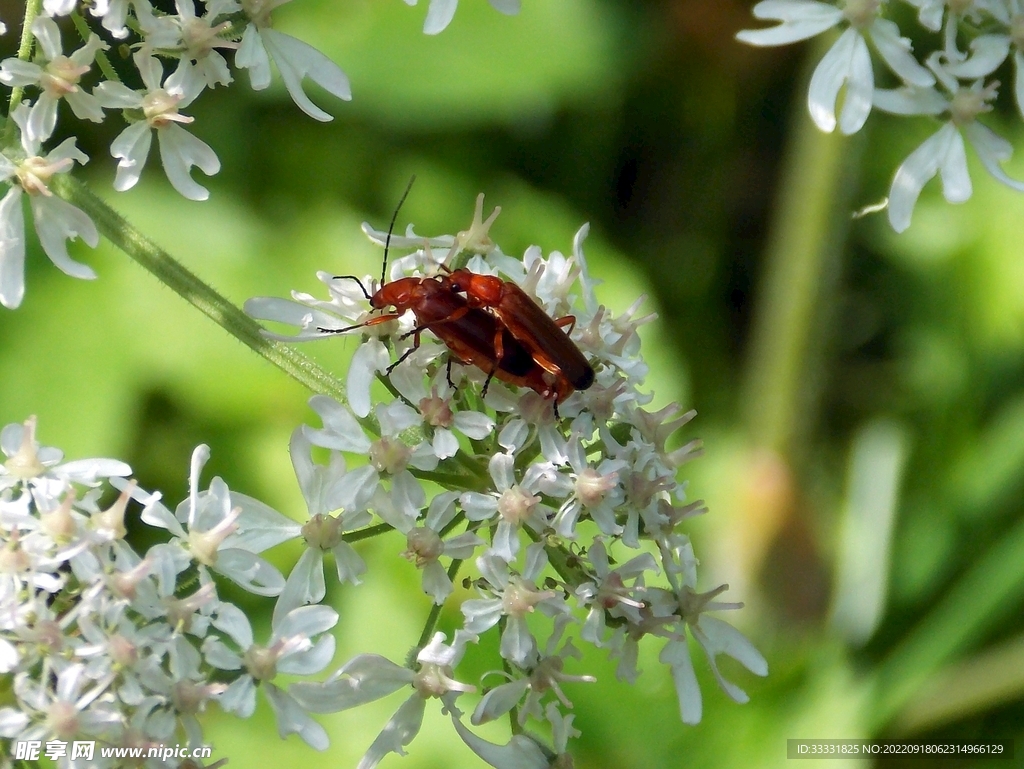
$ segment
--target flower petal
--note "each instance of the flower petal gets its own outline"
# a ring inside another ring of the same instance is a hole
[[[271,79],[270,59],[255,24],[249,24],[245,30],[240,44],[235,54],[234,60],[237,67],[249,70],[250,83],[254,90],[264,90],[270,85]]]
[[[325,448],[341,450],[364,455],[368,453],[371,444],[358,422],[349,410],[328,396],[317,395],[310,398],[309,405],[318,414],[324,426],[321,431],[303,425],[304,434],[312,444]]]
[[[811,38],[838,24],[843,18],[842,11],[834,6],[812,0],[765,0],[754,7],[753,13],[756,18],[779,21],[779,25],[763,29],[740,31],[735,37],[742,42],[759,46],[772,46],[783,45]]]
[[[423,28],[423,32],[428,35],[435,35],[441,32],[450,24],[458,5],[458,0],[431,0],[430,4]]]
[[[996,35],[991,34],[980,36],[971,41],[970,47],[972,52],[969,58],[962,62],[953,64],[948,67],[949,71],[959,78],[972,80],[984,77],[990,74],[1002,64],[1009,54],[1011,39],[1008,35]]]
[[[305,712],[296,700],[289,694],[270,683],[266,683],[264,689],[276,717],[279,735],[283,738],[292,733],[297,733],[308,744],[315,749],[322,751],[329,747],[329,738],[324,728]]]
[[[331,121],[333,117],[316,106],[302,90],[302,79],[307,76],[314,82],[332,94],[343,100],[351,100],[351,92],[348,79],[344,73],[333,61],[311,46],[289,35],[267,28],[260,31],[264,46],[277,65],[289,93],[301,110],[314,119],[324,122]]]
[[[0,202],[0,304],[10,309],[16,309],[20,304],[24,295],[24,267],[25,249],[24,216],[22,205],[22,189],[17,186],[12,186]]]
[[[999,165],[1011,157],[1013,148],[1011,144],[980,123],[973,122],[964,127],[964,132],[988,172],[999,181],[1017,191],[1024,191],[1024,183],[1008,176]]]
[[[330,630],[337,623],[339,616],[335,610],[327,606],[319,605],[313,605],[296,608],[283,617],[279,625],[274,628],[273,640],[294,636],[311,637]]]
[[[922,87],[931,87],[935,82],[935,77],[928,69],[919,64],[910,52],[911,48],[909,41],[901,36],[897,25],[890,20],[877,18],[870,27],[869,33],[873,42],[882,58],[897,75],[910,84]]]
[[[125,191],[135,186],[139,179],[148,157],[152,139],[152,132],[148,124],[143,120],[126,127],[115,139],[110,148],[111,155],[118,160],[118,165],[114,184],[114,188],[118,191]]]
[[[687,724],[694,725],[700,723],[702,716],[702,697],[690,656],[686,641],[670,641],[664,648],[659,656],[661,662],[670,666],[675,687],[682,721]]]
[[[274,609],[272,623],[276,626],[293,609],[309,604],[316,604],[323,600],[326,593],[322,550],[307,547],[291,571]]]
[[[220,162],[213,150],[204,142],[174,123],[170,123],[158,130],[158,140],[160,155],[167,178],[178,192],[190,200],[202,201],[208,199],[210,193],[190,177],[191,167],[197,167],[209,176],[220,171]]]
[[[870,110],[873,85],[873,76],[870,63],[870,57],[863,38],[856,29],[850,28],[845,31],[822,59],[813,73],[808,92],[808,107],[813,121],[822,131],[831,132],[836,128],[835,108],[838,95],[844,84],[848,84],[842,118],[844,133],[852,133],[862,127]]]
[[[66,241],[77,236],[94,249],[98,244],[99,238],[97,230],[91,219],[78,208],[55,196],[33,196],[30,198],[37,233],[46,254],[57,267],[70,276],[83,279],[96,279],[96,273],[89,267],[71,259],[67,252]]]
[[[405,755],[404,746],[409,744],[421,728],[426,699],[414,694],[403,703],[371,745],[356,769],[373,769],[389,753],[394,752],[400,755]]]
[[[873,106],[887,112],[903,115],[938,115],[949,109],[949,101],[932,88],[909,87],[897,89],[875,89],[873,96]]]
[[[967,163],[965,144],[960,133],[954,129],[946,151],[940,162],[939,172],[943,188],[943,195],[949,203],[960,203],[970,199],[972,192],[972,186]]]
[[[888,215],[890,223],[896,232],[903,232],[909,227],[914,207],[924,186],[938,171],[948,150],[949,145],[958,134],[952,123],[947,123],[937,132],[927,139],[906,158],[897,171],[890,189]]]

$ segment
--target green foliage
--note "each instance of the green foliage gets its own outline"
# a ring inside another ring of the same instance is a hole
[[[582,731],[576,767],[783,766],[787,737],[877,737],[899,733],[902,713],[921,710],[929,680],[998,641],[1022,635],[1024,433],[1024,256],[1019,245],[1024,199],[979,173],[972,201],[954,209],[929,185],[907,233],[899,237],[871,217],[833,229],[837,268],[823,277],[816,336],[800,358],[799,431],[779,474],[752,472],[764,437],[746,430],[748,352],[754,329],[767,234],[781,226],[770,218],[787,123],[806,121],[790,61],[733,43],[726,12],[694,3],[623,4],[585,0],[526,0],[520,17],[501,17],[483,1],[463,0],[451,28],[431,39],[420,34],[424,9],[392,0],[301,0],[281,9],[280,25],[338,60],[353,82],[351,105],[313,95],[337,120],[316,125],[294,110],[282,87],[256,94],[239,87],[197,106],[196,132],[217,149],[225,166],[206,204],[183,201],[152,167],[131,193],[101,192],[130,220],[239,305],[249,296],[321,291],[314,272],[377,274],[377,253],[358,231],[361,220],[383,227],[411,172],[420,177],[398,222],[415,221],[418,233],[452,232],[467,226],[477,192],[503,208],[494,235],[509,251],[533,244],[568,252],[579,224],[592,222],[586,248],[592,274],[605,279],[601,300],[620,312],[643,292],[664,318],[645,330],[655,408],[675,399],[702,412],[687,434],[708,436],[709,457],[686,467],[693,497],[710,500],[710,515],[694,526],[708,571],[733,584],[728,599],[747,601],[744,629],[770,660],[767,681],[743,680],[752,702],[738,707],[706,680],[704,722],[694,729],[680,725],[671,681],[659,676],[655,646],[645,649],[646,675],[635,688],[615,681],[613,663],[604,664],[598,684],[571,687]],[[4,424],[38,414],[42,443],[62,446],[70,457],[115,455],[131,462],[141,485],[182,497],[189,452],[198,441],[212,444],[211,472],[301,521],[305,514],[287,459],[288,434],[308,414],[305,391],[230,338],[111,247],[74,252],[100,274],[95,283],[68,279],[30,248],[25,304],[4,316],[0,347],[0,418]],[[896,510],[888,602],[880,629],[863,649],[844,646],[829,625],[830,582],[844,502],[847,454],[855,431],[881,415],[905,428],[910,451]],[[211,714],[212,743],[237,766],[286,766],[305,761],[352,767],[401,700],[324,718],[333,741],[329,756],[313,759],[295,737],[282,744],[264,704],[250,723]],[[370,649],[402,660],[429,605],[411,567],[391,573],[369,572],[365,586],[328,597],[341,613],[338,661]],[[1021,735],[1024,689],[958,706],[954,683],[946,709],[903,737],[1006,739]],[[477,766],[480,762],[445,729],[424,729],[401,767]],[[861,174],[837,167],[854,209],[882,197],[892,165],[889,153],[863,153]],[[304,348],[324,366],[342,372],[355,340],[320,341]],[[88,136],[93,189],[110,189],[105,135]],[[882,119],[871,142],[886,141]]]

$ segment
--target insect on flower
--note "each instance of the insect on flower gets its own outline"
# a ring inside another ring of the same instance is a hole
[[[557,402],[562,401],[575,390],[587,390],[594,382],[594,370],[586,358],[562,327],[568,326],[570,331],[575,324],[575,317],[570,315],[557,319],[552,318],[518,285],[495,276],[478,274],[464,268],[449,271],[446,280],[454,291],[465,293],[469,308],[485,308],[497,318],[501,326],[525,348],[540,367],[552,376]],[[500,344],[496,337],[495,348]]]
[[[396,208],[386,241],[380,289],[371,294],[357,276],[337,276],[356,281],[375,311],[393,307],[395,311],[375,317],[363,323],[339,329],[319,329],[324,333],[342,333],[391,321],[410,310],[416,318],[416,326],[404,336],[413,336],[413,345],[385,370],[387,376],[419,347],[421,333],[428,329],[447,346],[451,354],[448,363],[448,383],[454,388],[450,374],[452,358],[465,365],[473,365],[488,374],[481,394],[485,396],[491,379],[495,377],[510,384],[530,388],[545,398],[554,400],[557,418],[557,403],[574,390],[573,386],[556,372],[550,372],[524,344],[515,337],[496,314],[474,307],[457,292],[447,276],[407,277],[385,282],[391,232],[398,212]]]

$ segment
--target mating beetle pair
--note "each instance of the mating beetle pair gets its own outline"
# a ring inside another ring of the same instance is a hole
[[[416,325],[410,333],[414,345],[387,369],[388,374],[419,347],[421,331],[428,329],[448,347],[452,359],[479,368],[487,374],[483,394],[494,377],[511,384],[529,388],[552,402],[556,419],[559,404],[574,391],[588,389],[594,381],[593,368],[562,327],[573,327],[576,317],[551,318],[520,286],[494,276],[477,274],[466,269],[446,270],[446,274],[430,277],[407,277],[385,282],[386,268],[393,218],[387,236],[380,288],[372,295],[356,276],[338,276],[355,280],[375,311],[393,307],[395,311],[375,317],[361,324],[337,330],[341,333],[393,320],[410,310],[416,318]]]

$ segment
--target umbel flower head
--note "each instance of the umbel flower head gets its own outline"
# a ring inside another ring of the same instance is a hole
[[[918,21],[925,30],[914,39],[932,38],[918,45],[920,62],[894,19],[885,17],[894,4],[884,0],[762,0],[752,8],[755,18],[779,22],[774,26],[738,32],[737,40],[759,46],[774,46],[805,40],[838,26],[844,30],[814,70],[808,90],[808,107],[813,121],[823,131],[857,132],[864,126],[872,108],[898,115],[940,117],[945,123],[906,158],[894,176],[888,198],[880,205],[866,207],[865,212],[888,208],[889,223],[898,233],[907,229],[920,192],[933,177],[940,176],[944,198],[953,204],[969,200],[973,190],[968,170],[966,144],[971,146],[985,168],[995,179],[1017,191],[1024,191],[1024,183],[1009,176],[1001,166],[1012,156],[1012,145],[977,119],[992,109],[1001,83],[989,77],[1009,58],[1015,71],[1014,93],[1019,113],[1024,117],[1024,79],[1020,75],[1024,62],[1024,5],[1018,0],[906,0],[918,9]],[[899,88],[879,88],[868,42],[899,82]],[[844,93],[842,107],[837,109],[840,93]]]
[[[363,226],[371,241],[405,253],[391,260],[387,283],[320,273],[327,299],[294,292],[291,299],[257,297],[245,303],[251,316],[298,327],[294,336],[267,331],[274,338],[298,341],[337,338],[339,331],[359,340],[347,376],[348,404],[318,395],[309,401],[322,423],[292,441],[293,458],[308,501],[315,496],[299,578],[288,577],[286,610],[323,595],[322,552],[342,540],[393,528],[403,535],[394,555],[423,572],[422,587],[433,603],[457,608],[463,619],[436,690],[418,686],[415,664],[405,669],[376,656],[358,656],[325,682],[293,686],[294,698],[313,713],[347,709],[410,686],[416,689],[371,746],[359,769],[370,769],[389,751],[401,753],[419,729],[424,707],[437,698],[462,738],[493,766],[550,766],[576,733],[565,686],[594,680],[578,671],[577,641],[603,648],[619,660],[619,678],[634,681],[638,646],[648,638],[661,645],[661,656],[677,687],[682,720],[693,724],[702,718],[701,695],[687,649],[689,635],[701,644],[724,691],[736,701],[746,701],[746,693],[719,675],[715,658],[723,652],[757,675],[767,674],[766,661],[740,633],[708,613],[741,607],[713,600],[727,585],[699,592],[695,557],[680,524],[704,506],[688,500],[677,475],[680,465],[699,453],[699,442],[676,441],[675,435],[694,415],[675,404],[648,411],[653,396],[640,389],[648,369],[640,353],[639,327],[655,317],[640,312],[640,300],[618,316],[599,303],[583,248],[588,226],[578,230],[570,255],[530,247],[520,259],[505,254],[488,234],[498,210],[485,219],[481,195],[470,228],[455,235],[421,237],[411,228],[398,237]],[[448,276],[461,267],[518,287],[554,321],[574,315],[575,323],[561,322],[595,374],[589,387],[556,389],[560,369],[525,337],[530,326],[503,319],[493,300],[456,286]],[[511,710],[521,699],[520,725],[556,735],[551,747],[519,735],[503,747],[482,741],[470,728]],[[473,685],[458,669],[465,646],[493,634],[500,687],[482,678]],[[469,724],[460,704],[474,686],[487,693]],[[320,502],[345,487],[346,499],[331,525]],[[316,450],[332,452],[330,466],[309,464]],[[519,376],[509,376],[508,349],[519,355]],[[464,319],[488,331],[481,345]],[[474,593],[454,589],[457,574]]]
[[[209,703],[218,701],[223,709],[248,718],[255,704],[255,687],[261,686],[272,706],[282,736],[295,732],[315,748],[326,748],[326,733],[291,695],[277,673],[307,676],[324,669],[334,652],[334,639],[328,632],[339,617],[327,606],[298,607],[274,622],[268,643],[258,644],[243,610],[219,596],[212,573],[222,574],[247,591],[264,596],[279,593],[285,579],[257,553],[299,535],[299,525],[253,499],[232,491],[216,477],[204,491],[198,482],[210,449],[200,445],[193,454],[189,494],[174,514],[162,504],[160,494],[143,491],[129,478],[131,467],[115,459],[64,460],[62,452],[37,442],[35,417],[20,425],[9,425],[0,430],[0,644],[0,672],[9,695],[0,711],[0,737],[12,740],[64,741],[94,740],[110,747],[138,747],[171,743],[199,747],[205,744],[200,718]],[[125,514],[137,502],[143,508],[128,515],[168,530],[171,539],[138,553],[126,539]],[[59,767],[116,766],[97,755],[83,760],[66,754],[57,757]],[[121,494],[105,509],[98,501],[110,485]],[[145,766],[167,767],[163,761],[148,761]]]
[[[68,253],[66,241],[78,237],[92,247],[98,245],[99,235],[91,219],[76,207],[53,195],[47,184],[55,174],[69,172],[76,162],[83,164],[89,160],[77,147],[74,137],[67,139],[44,155],[41,145],[46,136],[40,137],[30,130],[31,112],[24,102],[15,108],[11,116],[20,130],[20,149],[9,149],[0,156],[0,181],[10,186],[0,203],[0,303],[9,308],[18,308],[24,296],[25,225],[23,207],[23,194],[27,195],[37,235],[45,253],[57,267],[70,276],[85,279],[97,277],[91,268],[72,259]]]

